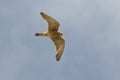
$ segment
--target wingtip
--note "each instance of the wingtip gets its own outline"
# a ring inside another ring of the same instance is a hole
[[[56,61],[60,61],[60,55],[59,57],[57,53],[56,55]]]
[[[43,12],[40,12],[40,14],[43,18],[44,19],[45,19],[45,15],[47,15]]]
[[[45,13],[41,12],[40,12],[41,15]]]
[[[56,58],[57,63],[59,60],[61,60]]]

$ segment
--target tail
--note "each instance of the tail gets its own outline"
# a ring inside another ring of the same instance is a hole
[[[43,32],[45,33],[35,33],[35,36],[47,36],[47,32]]]

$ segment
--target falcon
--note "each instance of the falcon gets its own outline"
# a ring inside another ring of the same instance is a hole
[[[50,38],[53,42],[56,47],[56,61],[59,61],[63,53],[65,45],[65,41],[62,37],[63,35],[64,34],[58,31],[60,25],[59,22],[50,16],[49,16],[46,14],[42,12],[39,14],[43,17],[42,18],[46,20],[48,24],[48,31],[47,32],[37,33],[36,32],[35,36],[45,36]]]

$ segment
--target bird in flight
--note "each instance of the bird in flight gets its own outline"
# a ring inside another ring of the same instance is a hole
[[[36,33],[35,36],[45,36],[50,38],[53,42],[56,47],[56,61],[59,61],[63,53],[65,45],[65,41],[62,37],[63,35],[64,34],[58,31],[60,25],[59,22],[50,16],[49,16],[46,14],[42,12],[39,14],[43,17],[42,18],[46,20],[48,24],[48,31],[46,32],[40,33]]]

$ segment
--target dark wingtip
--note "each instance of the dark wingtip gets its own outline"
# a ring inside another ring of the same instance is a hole
[[[45,13],[41,12],[40,12],[41,15]]]
[[[61,59],[59,58],[58,58],[57,54],[56,57],[56,61],[59,61]]]
[[[59,61],[61,59],[56,59],[56,61]]]

